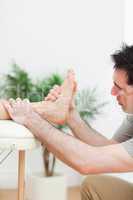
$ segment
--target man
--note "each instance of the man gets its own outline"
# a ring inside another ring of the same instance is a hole
[[[112,139],[108,139],[86,124],[80,117],[77,111],[73,100],[70,101],[69,113],[68,113],[66,121],[72,131],[74,136],[62,134],[62,132],[53,126],[40,115],[34,111],[28,101],[22,101],[21,99],[13,100],[5,103],[5,107],[8,111],[12,119],[17,122],[24,125],[31,130],[35,137],[36,137],[57,157],[65,163],[83,174],[95,174],[111,172],[129,172],[133,171],[133,122],[132,118],[129,114],[133,114],[133,46],[125,46],[121,50],[112,55],[113,60],[115,64],[113,78],[114,84],[111,91],[111,94],[116,97],[119,104],[125,112],[129,113],[122,125]],[[89,175],[81,186],[81,196],[82,200],[115,200],[129,200],[133,199],[133,185],[121,179],[109,176],[101,175]],[[63,89],[63,90],[59,87],[54,88],[45,100],[55,103],[60,100],[61,92],[67,91],[64,96],[69,96],[69,91],[71,94],[71,89],[69,89],[69,80],[67,83]]]

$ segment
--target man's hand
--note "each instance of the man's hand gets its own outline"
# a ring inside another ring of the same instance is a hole
[[[8,101],[4,102],[3,103],[4,106],[8,112],[11,118],[12,119],[16,122],[21,124],[24,125],[25,125],[28,118],[34,111],[33,110],[28,99],[21,100],[20,98],[15,99],[17,100],[11,99],[10,98],[8,103]]]

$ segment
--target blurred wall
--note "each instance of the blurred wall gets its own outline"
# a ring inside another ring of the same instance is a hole
[[[91,124],[108,137],[112,135],[121,122],[123,115],[120,109],[110,94],[110,91],[112,83],[112,68],[113,64],[111,63],[110,56],[115,50],[119,49],[123,40],[124,28],[124,4],[123,0],[103,0],[99,1],[95,0],[40,0],[36,1],[30,0],[0,0],[0,50],[1,54],[0,65],[0,73],[6,73],[10,68],[10,64],[13,59],[20,65],[29,72],[32,77],[42,77],[56,71],[64,74],[69,67],[73,67],[77,75],[78,85],[79,89],[89,87],[98,86],[100,92],[100,96],[105,100],[109,101],[109,105],[104,110],[104,114]],[[13,154],[4,164],[0,165],[0,174],[1,178],[0,183],[0,187],[12,187],[16,185],[15,177],[17,172],[16,159],[17,154],[15,151]],[[27,172],[43,171],[43,167],[40,150],[35,150],[31,152],[27,152]],[[69,186],[71,183],[75,184],[80,182],[80,175],[64,165],[59,163],[57,166],[57,171],[63,171],[69,176]]]
[[[124,3],[125,8],[124,17],[124,41],[129,44],[132,45],[133,45],[133,26],[132,22],[133,16],[132,8],[133,6],[133,2],[129,0],[125,0]]]

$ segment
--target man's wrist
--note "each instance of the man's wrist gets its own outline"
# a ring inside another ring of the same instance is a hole
[[[74,109],[70,111],[68,117],[67,116],[67,121],[66,122],[68,126],[72,126],[70,125],[72,124],[76,121],[81,120],[80,116],[77,110],[75,109]]]
[[[51,136],[50,136],[53,131],[55,131],[55,127],[54,127],[46,120],[42,119],[40,115],[39,115],[35,112],[33,112],[28,118],[26,121],[25,125],[33,134],[42,144],[50,143],[48,142],[51,140]]]
[[[28,115],[27,115],[25,119],[24,126],[28,127],[29,129],[28,125],[29,126],[32,121],[35,121],[39,123],[39,122],[41,118],[39,114],[33,111]]]

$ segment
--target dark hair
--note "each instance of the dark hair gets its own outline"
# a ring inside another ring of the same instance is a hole
[[[127,74],[127,80],[129,85],[133,85],[133,46],[129,46],[125,44],[123,44],[120,50],[117,51],[112,55],[111,56],[112,59],[115,64],[114,65],[114,69],[117,69],[115,70],[120,69],[125,70]]]

